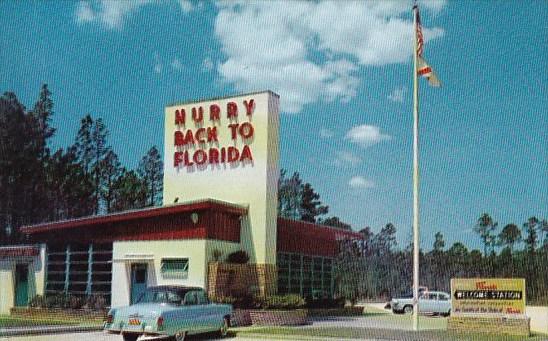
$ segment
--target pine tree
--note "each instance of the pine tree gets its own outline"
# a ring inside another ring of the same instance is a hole
[[[143,179],[147,191],[147,206],[161,205],[162,201],[163,181],[163,162],[160,154],[156,146],[153,146],[140,161],[137,171],[138,175]]]

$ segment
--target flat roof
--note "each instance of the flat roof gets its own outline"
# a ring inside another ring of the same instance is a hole
[[[185,105],[202,102],[222,100],[230,98],[255,95],[259,94],[268,93],[269,93],[273,95],[278,98],[280,97],[279,95],[274,92],[270,90],[263,90],[261,91],[257,91],[248,93],[229,95],[217,97],[207,98],[201,98],[193,100],[178,101],[178,102],[169,103],[164,107],[169,107]]]
[[[247,214],[248,206],[239,205],[214,199],[203,199],[205,200],[192,201],[158,207],[154,207],[118,212],[104,215],[90,216],[59,221],[36,224],[21,227],[20,231],[25,234],[31,234],[49,231],[67,229],[85,226],[98,225],[108,223],[163,216],[194,211],[201,210],[214,210],[231,214],[239,215],[243,215]]]

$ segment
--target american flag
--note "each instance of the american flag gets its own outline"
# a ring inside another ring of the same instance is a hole
[[[418,7],[417,6],[416,15],[416,29],[417,49],[417,54],[418,56],[422,56],[423,50],[424,41],[422,32],[422,28],[420,18]]]

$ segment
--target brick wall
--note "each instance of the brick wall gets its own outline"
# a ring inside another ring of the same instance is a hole
[[[222,297],[231,296],[236,297],[250,294],[264,296],[275,294],[277,290],[277,274],[275,265],[267,264],[234,264],[215,262],[211,262],[208,266],[208,295],[211,297]]]

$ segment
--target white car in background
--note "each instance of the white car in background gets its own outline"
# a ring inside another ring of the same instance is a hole
[[[436,291],[423,291],[419,297],[419,313],[430,314],[438,314],[444,316],[449,316],[451,311],[451,299],[448,293]],[[392,299],[391,304],[392,311],[395,313],[400,313],[413,314],[413,297],[408,295],[407,296]]]

